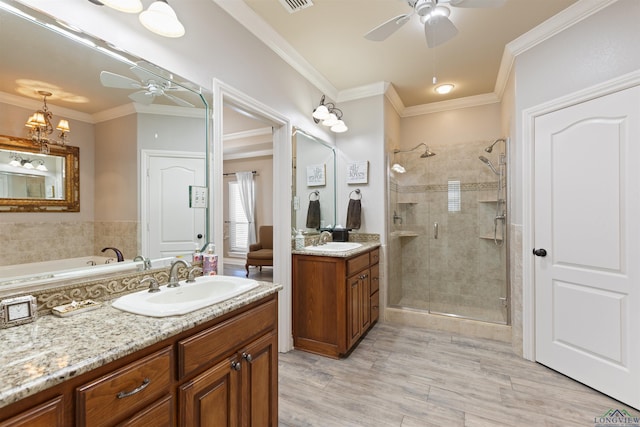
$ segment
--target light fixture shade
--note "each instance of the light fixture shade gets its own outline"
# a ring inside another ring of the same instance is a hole
[[[326,118],[322,123],[325,127],[326,126],[330,127],[338,123],[338,119],[335,113],[329,113],[329,114]]]
[[[36,169],[44,172],[48,171],[47,167],[45,166],[43,161],[39,161],[39,163]]]
[[[143,26],[149,30],[161,36],[175,38],[183,36],[185,32],[184,26],[179,21],[174,11],[168,3],[158,0],[151,4],[148,9],[139,15],[139,19]]]
[[[10,167],[11,166],[17,167],[21,165],[20,161],[19,161],[15,158],[13,158],[9,163]]]
[[[314,111],[312,115],[315,119],[322,120],[326,119],[329,115],[329,113],[328,108],[324,105],[319,105]]]
[[[451,92],[453,90],[454,86],[453,84],[443,84],[436,87],[435,90],[438,94],[447,94]]]
[[[61,119],[58,124],[57,128],[56,129],[62,132],[69,133],[70,131],[70,127],[68,121],[64,119]]]
[[[25,161],[23,165],[24,168],[29,169],[34,169],[34,168],[33,164],[29,161]]]
[[[347,131],[349,129],[348,128],[345,123],[341,120],[339,120],[329,129],[333,132],[338,133],[342,133]]]
[[[118,11],[126,13],[138,13],[143,10],[143,6],[140,0],[100,0],[102,4]]]

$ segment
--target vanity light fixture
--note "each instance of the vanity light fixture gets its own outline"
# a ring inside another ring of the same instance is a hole
[[[314,110],[312,116],[315,123],[321,123],[325,126],[330,127],[330,130],[335,133],[341,133],[346,132],[348,128],[342,119],[343,115],[342,111],[336,107],[334,103],[325,103],[325,95],[322,95],[319,106]]]
[[[139,19],[143,26],[152,32],[165,37],[175,38],[182,37],[185,33],[185,29],[181,22],[179,21],[175,12],[172,7],[168,4],[167,0],[157,0],[150,5],[148,9],[139,15]]]
[[[100,0],[101,3],[106,6],[124,13],[138,13],[143,10],[143,6],[140,0]]]
[[[37,91],[43,98],[43,108],[35,112],[27,121],[25,126],[29,128],[28,136],[35,144],[40,146],[40,152],[44,154],[49,154],[49,144],[65,145],[67,141],[70,128],[68,121],[64,119],[60,120],[56,128],[59,132],[59,139],[55,140],[49,138],[54,129],[51,120],[53,115],[48,109],[46,101],[47,97],[53,94],[45,91]]]
[[[40,171],[46,172],[48,170],[43,160],[37,159],[26,159],[15,153],[10,153],[10,160],[9,165],[15,167],[22,167],[29,170],[36,169]],[[36,165],[38,166],[34,166],[34,162]]]
[[[145,12],[143,6],[140,0],[88,0],[99,6],[105,5],[116,10],[127,13],[137,13],[141,12],[138,17],[140,22],[145,28],[154,33],[166,37],[175,38],[182,37],[185,33],[185,29],[183,25],[179,20],[173,8],[169,5],[167,0],[157,0],[152,3]]]

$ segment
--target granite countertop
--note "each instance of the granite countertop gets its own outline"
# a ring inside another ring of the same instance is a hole
[[[305,255],[323,256],[328,257],[349,258],[356,255],[369,251],[380,246],[380,242],[369,241],[367,242],[356,242],[362,244],[362,246],[351,250],[345,251],[317,251],[312,249],[292,250],[292,254]]]
[[[282,285],[259,281],[260,286],[235,298],[180,316],[157,318],[142,316],[121,311],[112,307],[110,301],[104,302],[102,306],[95,310],[63,318],[50,315],[39,317],[35,322],[0,330],[0,365],[4,379],[0,383],[0,408],[139,350],[282,290]]]

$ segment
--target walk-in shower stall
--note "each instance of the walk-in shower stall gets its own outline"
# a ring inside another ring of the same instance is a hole
[[[508,140],[500,138],[495,140],[436,145],[419,144],[411,149],[388,152],[389,225],[388,254],[389,268],[388,291],[388,306],[509,325],[508,245],[507,160]]]

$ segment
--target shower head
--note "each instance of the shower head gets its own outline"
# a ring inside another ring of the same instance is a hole
[[[506,143],[506,139],[502,138],[495,140],[492,144],[484,149],[485,152],[490,153],[492,152],[494,145],[501,141]]]
[[[426,149],[424,153],[420,155],[420,158],[426,158],[431,157],[436,155],[437,154],[431,151],[430,150],[428,146],[426,146]]]
[[[501,175],[500,174],[495,168],[489,159],[488,159],[484,156],[479,156],[479,159],[488,166],[489,166],[492,171],[497,175]]]

